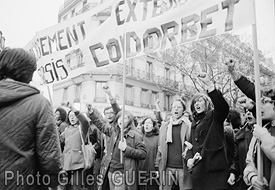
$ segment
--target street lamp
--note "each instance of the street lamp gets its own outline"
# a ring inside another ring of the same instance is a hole
[[[0,32],[0,53],[5,47],[5,38],[3,36],[1,30]]]

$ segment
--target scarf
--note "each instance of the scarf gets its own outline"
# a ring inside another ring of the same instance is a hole
[[[177,125],[182,123],[183,122],[190,125],[190,121],[185,117],[187,116],[182,116],[182,117],[175,121],[174,121],[172,117],[170,117],[170,119],[167,129],[166,139],[166,143],[172,143],[172,129],[173,125]]]

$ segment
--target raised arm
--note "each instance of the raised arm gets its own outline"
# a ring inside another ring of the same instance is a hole
[[[108,95],[113,111],[115,115],[120,111],[120,108],[116,100],[113,96],[110,90],[109,86],[104,86],[103,88],[104,92]]]
[[[215,88],[214,83],[210,80],[209,76],[205,73],[202,73],[198,75],[198,77],[206,87],[208,94],[214,106],[214,112],[215,118],[216,118],[221,122],[223,122],[227,116],[229,111],[229,106],[228,104],[224,98],[221,92]]]
[[[236,61],[232,60],[227,61],[225,64],[227,67],[227,69],[231,76],[234,82],[238,87],[246,96],[254,101],[255,101],[255,85],[245,77],[241,75],[241,73],[237,70],[235,64],[236,66]]]
[[[111,126],[105,121],[104,120],[102,116],[97,109],[93,108],[91,108],[87,113],[89,118],[91,119],[91,123],[95,125],[100,131],[108,136],[111,136],[112,132],[113,131]]]

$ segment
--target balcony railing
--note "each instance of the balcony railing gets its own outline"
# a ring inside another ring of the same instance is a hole
[[[133,67],[126,66],[126,76],[132,78],[149,82],[155,83],[162,86],[166,88],[174,89],[178,89],[179,83],[179,82],[161,76],[151,73],[144,71],[145,70],[136,69]],[[109,69],[110,73],[117,73],[121,75],[123,74],[123,65],[121,64],[117,64],[116,66],[112,67],[110,65]]]

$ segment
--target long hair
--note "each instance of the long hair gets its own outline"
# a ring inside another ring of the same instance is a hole
[[[127,126],[124,126],[124,130],[125,129],[130,127],[135,128],[134,121],[134,117],[132,113],[128,111],[125,111],[124,114],[124,116],[127,116],[129,120],[129,122]],[[119,128],[118,124],[118,120],[121,116],[122,118],[122,110],[118,112],[114,120],[114,122],[117,130]]]
[[[12,79],[19,82],[28,83],[32,80],[33,74],[37,67],[36,60],[36,58],[31,54],[25,50],[21,48],[16,48],[12,49],[8,48],[5,48],[0,54],[0,80],[2,80],[8,78]]]
[[[196,102],[199,98],[203,98],[203,99],[205,102],[205,108],[206,108],[204,112],[206,113],[210,110],[213,109],[213,105],[211,100],[207,95],[203,94],[200,94],[202,93],[196,95],[192,98],[190,107],[193,118],[195,118],[197,114],[195,110],[195,107],[194,106]]]
[[[141,124],[141,130],[142,134],[145,134],[144,125],[145,121],[148,119],[150,119],[153,123],[153,129],[152,131],[154,135],[158,135],[159,133],[159,127],[156,120],[150,116],[145,116],[140,124]]]

